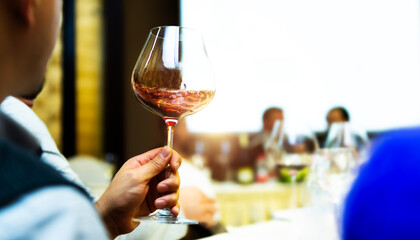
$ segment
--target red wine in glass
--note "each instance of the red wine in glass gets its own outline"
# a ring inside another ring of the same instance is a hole
[[[169,119],[179,119],[183,117],[199,111],[208,105],[211,101],[215,92],[214,90],[171,90],[160,88],[142,86],[144,85],[134,84],[133,88],[137,98],[145,107],[163,117]]]

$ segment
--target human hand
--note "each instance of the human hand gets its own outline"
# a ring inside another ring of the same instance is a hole
[[[178,216],[179,210],[179,206],[177,202],[179,196],[178,191],[180,182],[178,173],[178,169],[181,163],[181,158],[176,152],[171,150],[168,146],[164,148],[155,149],[127,160],[115,176],[109,186],[99,200],[95,204],[98,211],[103,219],[111,237],[130,232],[136,228],[139,223],[131,221],[133,217],[141,216],[145,216],[153,212],[158,208],[170,208],[172,213]],[[169,162],[172,170],[167,179],[160,180],[159,175],[166,167]]]
[[[213,219],[217,209],[216,206],[216,200],[207,196],[199,189],[196,187],[190,186],[188,187],[184,187],[180,188],[180,193],[179,202],[182,208],[183,213],[187,219],[192,219],[204,224],[206,227],[210,227],[214,225],[214,221]]]

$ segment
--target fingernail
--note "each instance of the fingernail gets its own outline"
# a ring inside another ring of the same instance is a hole
[[[160,192],[165,192],[169,190],[169,187],[167,185],[163,184],[161,185],[160,185],[159,189],[160,187],[159,191],[160,189]]]
[[[175,162],[173,165],[175,166],[173,166],[175,170],[178,170],[180,166],[179,162]]]
[[[159,199],[161,200],[156,200],[156,207],[159,208],[164,208],[166,203],[166,201],[164,200]]]
[[[174,211],[178,213],[180,212],[180,208],[176,206],[176,207],[173,208]]]
[[[165,146],[160,152],[160,156],[163,158],[167,158],[169,156],[170,152],[170,148],[167,146]]]

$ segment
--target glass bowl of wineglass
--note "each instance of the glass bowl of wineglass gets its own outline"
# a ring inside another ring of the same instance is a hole
[[[167,128],[167,145],[172,148],[173,144],[173,134],[174,128],[180,119],[184,117],[200,111],[208,105],[214,97],[215,91],[215,84],[213,74],[204,43],[202,35],[196,30],[189,28],[174,26],[162,26],[151,29],[147,40],[139,56],[134,68],[131,81],[133,90],[136,97],[143,107],[162,117],[166,124]],[[136,220],[150,220],[165,223],[197,224],[197,222],[179,217],[175,217],[168,209],[158,209],[157,211],[148,216],[139,218]],[[166,171],[171,171],[168,167]]]

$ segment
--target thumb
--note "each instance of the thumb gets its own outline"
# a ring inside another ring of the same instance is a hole
[[[165,146],[155,157],[146,164],[142,166],[143,173],[143,177],[148,181],[164,170],[168,164],[170,159],[172,155],[172,151],[170,147],[166,146]]]

